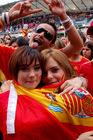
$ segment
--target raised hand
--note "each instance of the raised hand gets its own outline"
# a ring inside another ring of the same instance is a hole
[[[50,10],[52,14],[58,15],[61,19],[65,19],[66,16],[67,18],[65,7],[64,9],[64,5],[62,1],[63,0],[51,0],[51,2],[50,2],[47,0],[43,0],[49,7]]]
[[[28,15],[35,13],[41,12],[43,10],[41,9],[37,9],[31,10],[31,2],[33,2],[33,0],[28,0],[24,2],[19,2],[14,5],[9,11],[9,17],[10,21],[11,21],[18,18],[27,16]]]

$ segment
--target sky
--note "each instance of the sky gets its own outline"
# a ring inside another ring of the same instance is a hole
[[[8,3],[14,2],[15,1],[19,1],[17,0],[0,0],[0,6]]]

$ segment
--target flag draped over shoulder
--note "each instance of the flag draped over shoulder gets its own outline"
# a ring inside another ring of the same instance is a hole
[[[74,140],[78,137],[77,136],[84,132],[88,131],[93,130],[93,99],[92,97],[85,89],[81,88],[79,89],[74,93],[70,95],[67,92],[63,95],[58,96],[58,87],[57,85],[53,86],[46,86],[39,89],[36,89],[28,90],[15,83],[14,84],[15,89],[12,92],[11,96],[13,96],[14,92],[15,91],[16,91],[17,97],[17,102],[15,102],[15,107],[16,107],[14,111],[16,112],[14,118],[14,134],[13,136],[15,137],[19,139],[20,137],[24,139],[28,138],[29,140],[31,139],[33,140],[39,138],[37,139],[52,140],[50,139],[58,140],[62,139],[69,140]],[[12,122],[9,122],[10,124],[9,125],[12,125]],[[6,128],[8,128],[8,123],[7,124]],[[8,102],[8,104],[10,103],[12,102]],[[13,140],[13,137],[12,136],[12,140]],[[9,99],[10,101],[10,96]],[[13,112],[13,107],[12,110]]]

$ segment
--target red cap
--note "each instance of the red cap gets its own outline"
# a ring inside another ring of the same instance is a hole
[[[87,30],[87,35],[93,35],[93,20],[90,24],[90,25]]]

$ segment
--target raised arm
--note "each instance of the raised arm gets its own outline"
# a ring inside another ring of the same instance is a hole
[[[70,19],[66,13],[66,11],[64,7],[64,5],[62,1],[63,0],[51,0],[51,2],[50,2],[47,0],[43,0],[49,7],[50,10],[52,14],[54,14],[60,17],[61,20],[65,29],[67,32],[68,38],[70,42],[70,45],[69,46],[64,48],[63,51],[68,57],[70,57],[76,52],[80,50],[83,46],[82,41],[76,29],[73,25]]]
[[[6,17],[6,13],[3,14],[5,14],[4,17],[5,18],[10,18],[6,20],[13,21],[15,19],[17,19],[21,17],[24,17],[31,14],[40,12],[43,10],[41,9],[37,9],[31,10],[31,2],[33,2],[33,0],[28,0],[24,2],[19,2],[14,5],[9,11]],[[3,21],[1,15],[0,17],[0,28],[3,28],[5,24],[4,21],[4,19]]]

